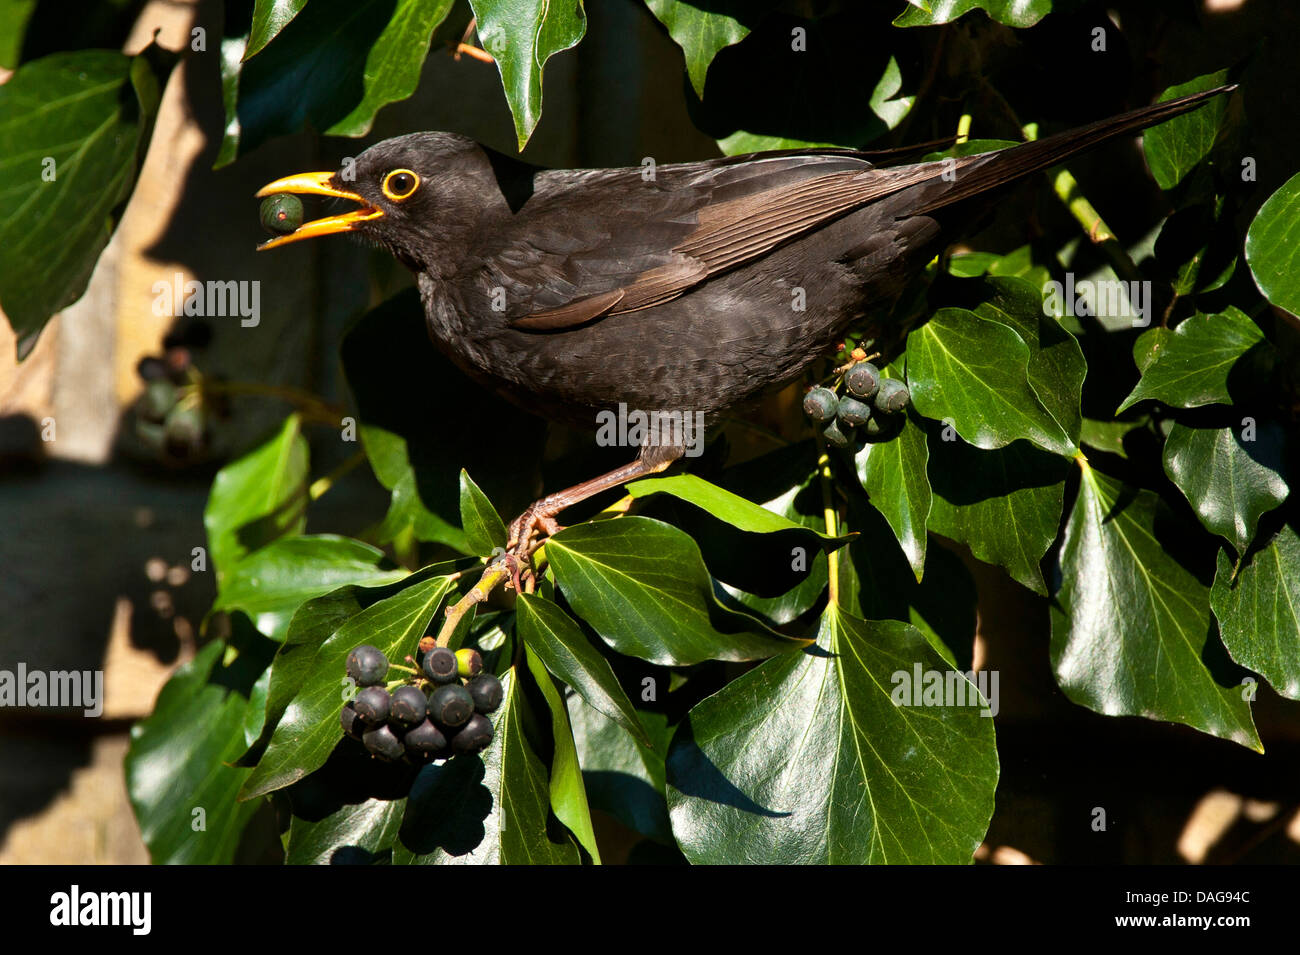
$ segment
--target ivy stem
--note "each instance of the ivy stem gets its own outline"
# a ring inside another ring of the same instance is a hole
[[[1097,246],[1120,277],[1128,281],[1141,281],[1142,274],[1099,213],[1082,192],[1077,181],[1067,169],[1060,169],[1053,179],[1053,190],[1087,234],[1091,242]]]
[[[414,675],[419,675],[419,671],[413,668],[398,664],[390,663],[390,670],[399,670]]]
[[[470,39],[476,31],[477,21],[475,16],[470,21],[460,41],[453,46],[453,60],[458,61],[463,53],[482,62],[489,63],[495,63],[495,59],[484,50],[469,43]]]
[[[1086,233],[1091,243],[1098,247],[1118,276],[1127,281],[1142,281],[1142,274],[1101,215],[1084,194],[1077,180],[1066,168],[1062,167],[1053,175],[1053,191]],[[1021,127],[1026,140],[1036,139],[1036,128]]]
[[[284,401],[316,420],[337,425],[344,415],[344,409],[327,401],[319,396],[293,387],[256,382],[220,381],[205,378],[202,382],[185,387],[182,391],[193,389],[200,394],[273,397]]]
[[[495,64],[495,59],[485,51],[479,48],[463,42],[457,44],[455,48],[454,58],[458,60],[461,54],[465,54],[478,61],[491,64]]]
[[[1058,197],[1107,259],[1119,277],[1129,281],[1142,281],[1142,274],[1126,251],[1120,244],[1113,232],[1083,193],[1076,179],[1064,168],[1060,168],[1053,178],[1053,188]],[[1008,117],[1019,128],[1027,142],[1037,138],[1037,127],[1023,125],[1005,98],[985,79],[982,86]]]
[[[817,465],[820,485],[822,490],[824,517],[827,534],[832,537],[838,536],[836,514],[833,503],[831,489],[831,476],[830,457],[823,438],[818,434],[817,441],[819,455]],[[838,606],[839,600],[838,572],[839,552],[835,550],[827,553],[828,569],[828,581],[829,601],[832,606]]]
[[[319,478],[310,485],[308,493],[311,500],[317,500],[331,489],[334,484],[365,460],[365,451],[358,451],[325,475]]]
[[[436,645],[443,647],[449,646],[450,639],[463,617],[477,604],[486,600],[495,587],[510,577],[510,571],[501,565],[494,565],[487,568],[477,584],[452,607],[447,610],[445,619],[437,637]]]

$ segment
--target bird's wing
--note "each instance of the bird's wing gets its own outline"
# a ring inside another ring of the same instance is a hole
[[[876,169],[853,153],[839,152],[767,155],[741,164],[727,160],[660,167],[649,180],[639,168],[541,174],[536,192],[506,229],[496,228],[472,256],[481,269],[475,284],[485,293],[497,289],[512,326],[536,330],[568,328],[604,316],[634,311],[668,301],[714,275],[750,262],[784,243],[882,195],[938,174],[936,170],[912,166],[895,169]]]
[[[863,154],[832,150],[796,154],[778,153],[659,168],[651,178],[639,169],[541,173],[539,192],[518,211],[514,228],[489,228],[489,245],[475,250],[484,269],[479,278],[507,293],[505,306],[513,326],[540,330],[566,328],[604,316],[634,311],[670,300],[712,276],[744,264],[867,203],[909,190],[894,214],[899,218],[926,214],[985,193],[1060,162],[1085,149],[1197,108],[1204,100],[1236,88],[1227,86],[1148,106],[1035,141],[992,153],[888,168],[873,167]]]

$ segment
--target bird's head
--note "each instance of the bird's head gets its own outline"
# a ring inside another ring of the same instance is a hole
[[[384,246],[400,259],[415,268],[427,267],[431,251],[441,248],[454,239],[458,224],[473,220],[481,211],[483,191],[474,189],[481,168],[490,168],[482,149],[467,137],[445,133],[416,133],[380,142],[335,171],[303,173],[276,180],[255,193],[259,198],[281,193],[316,195],[347,199],[359,204],[357,209],[306,222],[287,234],[270,239],[258,246],[259,251],[322,235],[351,232]]]

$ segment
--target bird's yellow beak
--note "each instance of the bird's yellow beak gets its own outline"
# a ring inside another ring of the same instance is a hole
[[[266,250],[301,240],[317,236],[350,231],[360,223],[384,216],[383,211],[372,206],[357,193],[337,188],[331,184],[336,173],[328,171],[297,174],[280,179],[266,185],[255,194],[259,198],[281,193],[307,194],[343,198],[357,202],[362,208],[342,214],[306,222],[292,232],[268,240],[257,247],[258,251]]]

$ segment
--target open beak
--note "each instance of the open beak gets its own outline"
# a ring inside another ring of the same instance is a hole
[[[271,239],[260,244],[257,249],[262,251],[312,237],[350,231],[360,223],[381,217],[384,213],[371,205],[358,194],[331,186],[335,172],[313,172],[289,176],[275,181],[265,186],[255,194],[259,198],[280,193],[310,194],[349,199],[359,204],[361,208],[343,214],[306,222],[292,232]]]

